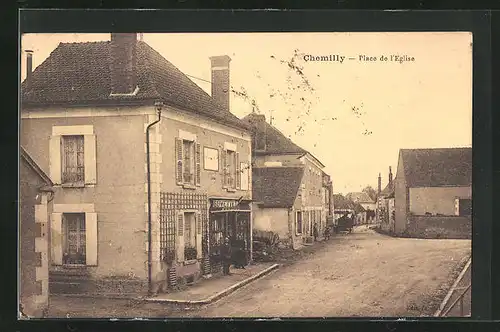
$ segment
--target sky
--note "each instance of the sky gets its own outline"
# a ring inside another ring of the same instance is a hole
[[[396,175],[399,148],[416,148],[464,147],[472,145],[472,34],[465,32],[397,32],[393,33],[225,33],[143,34],[143,40],[176,66],[209,94],[211,93],[209,56],[225,54],[231,56],[230,79],[234,90],[245,93],[248,98],[243,98],[235,94],[231,95],[231,111],[240,118],[253,111],[264,114],[269,122],[272,115],[272,124],[297,144],[311,153],[325,165],[324,171],[331,175],[335,192],[344,193],[359,191],[369,185],[376,189],[378,173],[382,174],[382,187],[386,185],[390,165]],[[28,34],[22,36],[21,50],[34,50],[33,61],[34,68],[44,61],[60,42],[78,42],[110,40],[110,34]],[[25,54],[21,52],[21,80],[26,77]],[[305,61],[317,56],[327,56],[336,61]],[[409,61],[391,61],[391,55],[396,55]],[[377,61],[366,61],[369,57]],[[254,99],[256,107],[251,106]]]

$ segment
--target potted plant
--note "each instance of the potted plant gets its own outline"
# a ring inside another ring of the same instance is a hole
[[[188,260],[193,260],[197,258],[197,249],[193,247],[186,247],[184,253],[185,259]]]

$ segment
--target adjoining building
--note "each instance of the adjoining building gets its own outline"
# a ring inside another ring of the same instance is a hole
[[[394,233],[399,234],[406,234],[410,236],[434,238],[470,238],[472,234],[471,230],[472,224],[472,148],[437,148],[435,149],[401,149],[399,155],[398,168],[394,186],[395,200],[395,218]]]
[[[252,135],[253,191],[254,201],[253,218],[254,230],[273,231],[278,233],[283,243],[296,249],[313,242],[315,224],[318,230],[318,234],[322,235],[328,220],[333,220],[332,180],[323,170],[325,166],[309,152],[295,144],[275,127],[266,122],[265,115],[252,113],[243,118],[251,127]]]

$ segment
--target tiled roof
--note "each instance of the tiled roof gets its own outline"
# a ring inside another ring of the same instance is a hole
[[[335,194],[333,195],[334,207],[335,209],[344,210],[349,209],[355,211],[357,214],[366,210],[358,203],[356,203],[340,194]]]
[[[355,202],[362,203],[374,203],[374,201],[370,198],[368,194],[364,192],[355,192],[351,193],[348,193],[345,197]]]
[[[278,207],[285,208],[292,207],[295,201],[300,186],[304,172],[304,167],[263,167],[261,168],[253,168],[252,174],[253,196],[254,201],[263,203],[262,207]]]
[[[400,151],[404,167],[404,173],[406,181],[408,187],[428,187],[451,186],[469,186],[472,182],[472,148],[442,148],[438,149],[403,149]]]
[[[390,196],[390,195],[394,193],[394,181],[388,183],[384,189],[380,192],[379,196],[384,197]]]
[[[308,153],[307,151],[295,144],[292,140],[288,138],[276,128],[270,124],[266,122],[264,117],[263,123],[265,124],[265,133],[258,127],[256,132],[253,134],[257,135],[261,135],[265,136],[266,142],[266,148],[265,153],[273,154],[280,153],[304,153],[302,154]],[[249,124],[255,121],[258,115],[253,113],[251,113],[241,119]]]
[[[110,97],[111,89],[111,59],[110,55],[111,41],[101,42],[67,43],[60,43],[47,59],[33,71],[29,86],[25,80],[22,84],[22,101],[24,105],[57,104],[103,104],[116,101],[117,97]],[[247,124],[229,112],[221,109],[214,99],[165,58],[143,41],[137,41],[137,58],[136,71],[139,90],[135,96],[118,97],[121,100],[143,102],[161,99],[166,104],[192,112],[238,128],[247,129]]]

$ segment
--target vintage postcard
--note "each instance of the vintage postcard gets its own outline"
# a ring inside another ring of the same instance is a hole
[[[21,40],[20,125],[19,318],[48,318],[315,317],[467,317],[471,312],[472,138],[472,34],[467,32],[291,33],[136,33],[88,34],[23,34]]]

